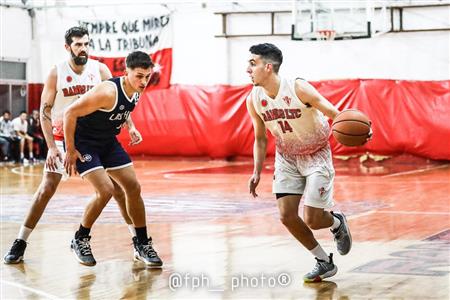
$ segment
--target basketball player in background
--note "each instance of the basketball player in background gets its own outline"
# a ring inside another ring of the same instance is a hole
[[[316,282],[336,274],[337,268],[333,261],[332,252],[328,255],[316,240],[311,230],[330,228],[336,242],[338,252],[344,256],[350,251],[352,244],[351,234],[344,214],[324,210],[333,207],[333,191],[334,171],[329,141],[330,129],[326,117],[333,119],[340,112],[311,85],[303,79],[288,80],[277,75],[283,59],[282,52],[273,44],[266,43],[252,46],[249,50],[251,54],[247,71],[254,85],[246,104],[253,123],[255,139],[253,152],[254,160],[254,171],[248,183],[250,193],[256,198],[256,188],[259,183],[265,157],[267,141],[266,127],[276,139],[275,169],[273,183],[273,192],[277,198],[281,221],[293,236],[306,248],[310,251],[317,261],[313,270],[304,276],[304,282]],[[304,208],[303,219],[298,215],[299,205],[302,195],[304,199]]]
[[[49,201],[54,194],[62,178],[67,178],[62,161],[65,154],[63,143],[63,113],[64,109],[97,84],[112,77],[111,73],[105,64],[88,58],[89,44],[89,35],[86,29],[79,27],[72,27],[65,34],[65,46],[70,58],[52,68],[44,86],[41,98],[40,119],[43,133],[48,147],[48,151],[42,181],[33,197],[31,206],[15,240],[11,248],[4,257],[4,263],[9,264],[18,263],[23,260],[28,238],[40,219]],[[116,183],[113,195],[117,201],[122,215],[129,226],[130,234],[135,235],[131,220],[127,214],[125,204],[125,194]],[[130,118],[127,122],[128,128],[132,141],[136,142],[142,140],[139,133],[135,128]],[[90,205],[96,202],[92,200]]]
[[[141,187],[137,180],[133,165],[128,155],[116,138],[123,124],[128,119],[138,100],[148,83],[152,74],[153,64],[148,54],[140,51],[136,51],[129,54],[126,59],[126,69],[125,76],[113,78],[100,84],[84,95],[65,110],[64,117],[64,127],[66,148],[65,167],[69,175],[74,174],[76,169],[82,178],[90,182],[95,189],[98,196],[91,207],[91,212],[83,215],[80,227],[71,243],[71,247],[80,263],[91,266],[96,264],[89,243],[89,234],[92,226],[114,193],[113,179],[122,187],[126,195],[126,208],[135,228],[136,235],[133,239],[134,249],[134,258],[142,261],[149,267],[161,267],[163,263],[152,246],[152,240],[147,234],[145,208],[141,194]]]

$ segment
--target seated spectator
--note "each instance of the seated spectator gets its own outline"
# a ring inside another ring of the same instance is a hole
[[[32,161],[34,160],[33,151],[33,137],[29,136],[27,132],[28,132],[28,128],[27,113],[24,111],[22,111],[19,116],[20,117],[17,117],[12,121],[16,134],[20,139],[20,162],[22,163],[27,162],[24,155],[25,145],[26,144],[27,144],[29,153],[29,160]]]
[[[45,159],[47,150],[46,149],[46,145],[42,130],[40,123],[40,119],[39,112],[38,110],[33,110],[31,115],[29,119],[28,120],[28,135],[32,136],[37,146],[35,154],[35,157],[41,159]]]
[[[10,144],[8,140],[5,138],[1,136],[0,137],[0,154],[1,154],[0,158],[0,162],[3,161],[8,161],[9,159]]]
[[[15,131],[11,119],[11,114],[9,110],[5,110],[0,118],[0,142],[2,153],[2,160],[6,161],[11,159],[15,156],[13,152],[14,146],[18,146],[20,140]]]

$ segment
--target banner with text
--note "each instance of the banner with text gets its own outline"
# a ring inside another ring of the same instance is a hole
[[[166,88],[170,86],[170,81],[172,65],[172,43],[173,39],[172,26],[172,14],[162,14],[158,15],[132,18],[113,18],[101,20],[78,20],[78,25],[88,29],[90,36],[90,57],[98,60],[106,64],[109,68],[114,76],[119,76],[123,74],[125,69],[125,58],[130,52],[138,50],[149,53],[155,65],[154,73],[149,85],[153,88]]]

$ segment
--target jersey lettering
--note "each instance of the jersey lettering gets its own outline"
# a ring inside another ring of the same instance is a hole
[[[267,112],[262,112],[262,114],[264,122],[266,122],[281,119],[296,119],[301,117],[301,109],[297,108],[298,109],[280,109],[274,108],[276,109],[272,109],[265,111]]]
[[[284,120],[285,121],[279,121],[277,122],[281,128],[284,134],[285,133],[288,132],[286,131],[293,132],[293,128],[290,126],[288,122]]]
[[[94,85],[74,85],[76,86],[72,86],[65,88],[62,89],[62,90],[64,97],[68,97],[72,96],[81,95],[85,93],[94,87]]]
[[[111,116],[109,118],[110,121],[118,121],[127,120],[130,114],[130,111],[126,111],[121,113],[111,114]]]

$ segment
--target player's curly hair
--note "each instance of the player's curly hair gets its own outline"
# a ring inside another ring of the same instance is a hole
[[[84,35],[88,35],[89,37],[89,33],[87,29],[83,27],[76,26],[67,30],[65,34],[65,43],[70,46],[73,41],[72,42],[72,37],[78,37],[80,38],[84,36]]]

